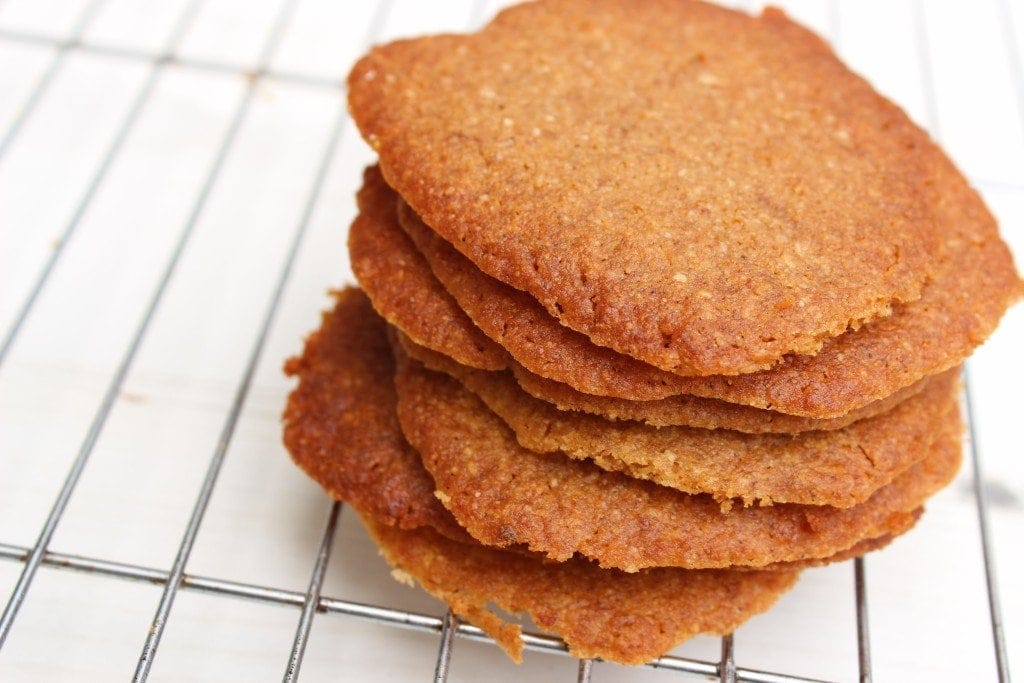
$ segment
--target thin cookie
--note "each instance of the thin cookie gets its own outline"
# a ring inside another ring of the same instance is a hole
[[[638,422],[654,427],[680,426],[707,429],[726,429],[752,434],[798,434],[809,431],[828,431],[842,429],[858,421],[886,413],[904,401],[920,393],[934,378],[928,377],[887,397],[838,418],[824,419],[805,418],[702,397],[680,395],[652,401],[635,401],[583,394],[565,385],[542,378],[528,371],[510,358],[509,369],[522,389],[528,394],[565,412],[580,412],[599,416],[609,420]],[[428,367],[459,378],[468,369],[448,356],[415,343],[400,331],[396,329],[397,339],[408,354]]]
[[[809,417],[802,417],[715,399],[681,394],[656,400],[640,401],[586,394],[578,391],[567,385],[544,378],[527,370],[513,360],[508,365],[520,386],[530,395],[554,405],[560,410],[584,412],[611,420],[632,420],[655,427],[676,426],[690,426],[708,429],[729,429],[750,433],[782,433],[797,434],[802,432],[841,429],[858,421],[885,413],[904,401],[920,393],[933,378],[925,377],[885,398],[880,399],[838,417],[818,419]]]
[[[583,393],[633,400],[654,400],[680,395],[699,396],[814,419],[839,418],[882,401],[930,376],[958,365],[994,330],[1003,313],[1024,291],[1006,244],[1000,239],[995,221],[978,196],[947,159],[936,160],[936,174],[938,226],[945,248],[933,280],[925,287],[921,300],[898,308],[894,315],[830,340],[816,356],[792,356],[771,370],[736,376],[680,377],[651,368],[638,372],[635,359],[614,355],[560,324],[528,296],[487,276],[407,211],[400,213],[402,227],[410,234],[443,284],[481,329],[497,338],[528,371],[559,381]],[[531,321],[528,328],[517,324],[521,319]]]
[[[633,573],[598,568],[595,564],[577,558],[565,563],[552,563],[480,546],[455,543],[428,530],[404,531],[363,520],[400,579],[414,578],[424,589],[449,604],[455,612],[489,633],[515,662],[521,662],[522,646],[519,628],[492,610],[491,604],[510,614],[528,613],[539,627],[565,639],[571,655],[636,665],[650,661],[698,633],[728,634],[752,616],[768,609],[796,581],[798,570],[756,571],[657,569]]]
[[[289,373],[299,376],[299,385],[291,395],[285,415],[285,440],[296,462],[335,498],[346,501],[376,523],[403,529],[430,528],[461,543],[476,544],[455,522],[434,496],[433,482],[416,455],[405,442],[394,415],[394,397],[391,382],[380,380],[391,372],[390,350],[379,343],[385,328],[360,291],[350,289],[337,293],[337,307],[325,314],[321,328],[309,338],[303,356],[289,361]],[[519,556],[533,555],[519,546],[511,549]],[[348,431],[362,424],[365,436]],[[903,529],[893,526],[889,533],[900,533]],[[835,558],[844,558],[849,549]]]
[[[604,566],[632,570],[655,566],[706,568],[738,565],[756,567],[778,562],[828,557],[864,539],[877,537],[906,525],[906,517],[953,477],[960,463],[961,422],[956,407],[942,425],[926,458],[874,493],[867,501],[851,508],[786,504],[764,507],[736,508],[725,514],[710,496],[691,495],[570,459],[561,454],[539,454],[520,447],[507,426],[455,380],[400,358],[396,378],[399,424],[410,443],[416,448],[437,486],[436,495],[473,537],[490,546],[522,545],[561,561],[579,552]]]
[[[769,368],[791,353],[815,354],[826,340],[891,313],[894,304],[916,300],[932,269],[937,243],[930,198],[932,142],[904,113],[844,66],[821,39],[771,8],[758,17],[690,0],[660,0],[652,2],[549,0],[511,7],[476,34],[434,36],[377,46],[357,63],[348,77],[349,108],[363,135],[379,155],[382,174],[423,219],[488,274],[530,294],[563,323],[602,345],[681,375],[739,374]]]
[[[512,429],[520,446],[539,453],[560,453],[579,460],[590,460],[605,470],[619,472],[688,493],[706,493],[729,508],[735,498],[747,504],[793,503],[850,507],[859,504],[928,454],[933,440],[956,409],[958,375],[952,370],[936,378],[923,393],[900,404],[889,412],[831,432],[806,432],[799,435],[747,434],[728,430],[685,427],[655,428],[633,422],[610,422],[597,416],[565,412],[526,394],[509,374],[473,370],[450,362],[439,369],[456,378]]]

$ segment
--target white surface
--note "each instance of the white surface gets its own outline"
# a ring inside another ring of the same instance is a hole
[[[328,85],[298,85],[272,79],[262,81],[51,546],[53,550],[165,568],[171,564],[290,239],[307,199],[329,127],[343,108],[342,90]],[[194,203],[247,82],[242,74],[167,67],[85,213],[0,371],[0,542],[31,546]],[[1024,69],[1024,8],[1001,0],[950,2],[794,1],[781,4],[834,42],[845,59],[938,136],[987,198],[1016,254],[1024,253]],[[348,124],[331,163],[187,570],[202,575],[304,591],[328,505],[317,488],[292,466],[280,444],[278,416],[289,386],[279,367],[317,321],[327,288],[351,281],[343,242],[362,168],[373,156]],[[0,329],[6,330],[77,206],[151,67],[146,62],[71,50],[0,163]],[[933,502],[917,530],[866,561],[876,680],[982,681],[995,675],[970,466]],[[158,587],[43,567],[0,657],[0,680],[124,680],[132,671],[159,597]],[[1011,665],[1024,659],[1024,470],[1019,445],[1024,307],[1017,307],[972,362],[978,436],[992,499],[991,520]],[[284,669],[299,614],[294,609],[182,591],[152,670],[156,681],[276,680]],[[735,638],[738,665],[846,681],[857,677],[852,564],[809,571],[774,610],[741,628]],[[323,615],[316,617],[303,670],[303,680],[426,680],[433,669],[438,637]],[[271,70],[339,81],[362,49],[373,10],[371,3],[302,0],[270,61]],[[199,9],[178,54],[243,70],[253,69],[278,10],[277,1],[207,0]],[[343,513],[324,594],[440,615],[442,606],[420,592],[396,585],[352,514]],[[108,0],[85,27],[86,44],[158,52],[186,4]],[[457,639],[450,680],[573,680],[576,666],[567,658],[534,653],[517,669],[492,647]],[[0,132],[6,130],[57,52],[0,35]],[[475,3],[399,1],[385,19],[382,38],[465,29],[475,15]],[[0,30],[69,38],[87,2],[8,0],[0,6]],[[593,681],[670,680],[673,674],[598,664]],[[686,656],[716,659],[719,641],[700,637],[679,650]],[[22,565],[0,559],[0,595],[8,596]],[[934,94],[926,87],[925,59],[934,78]]]

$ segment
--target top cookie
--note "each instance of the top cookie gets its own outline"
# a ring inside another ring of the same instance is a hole
[[[607,346],[677,374],[740,374],[770,367],[787,353],[814,354],[827,339],[891,311],[892,303],[916,300],[930,270],[937,243],[929,203],[929,139],[904,114],[843,65],[820,39],[773,9],[757,18],[690,0],[659,0],[650,2],[549,0],[505,10],[479,34],[405,40],[376,48],[357,63],[349,77],[349,107],[364,136],[378,152],[385,178],[428,223],[487,273],[534,296],[564,324]]]

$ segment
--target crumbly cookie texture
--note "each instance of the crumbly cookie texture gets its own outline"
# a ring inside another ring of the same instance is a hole
[[[955,410],[940,427],[927,455],[861,504],[846,508],[790,504],[732,509],[726,514],[711,496],[692,495],[571,459],[560,453],[538,454],[519,446],[512,431],[475,396],[448,376],[428,370],[400,354],[396,378],[399,424],[435,481],[440,499],[472,536],[484,544],[502,547],[520,544],[559,561],[580,553],[606,566],[630,571],[653,566],[700,568],[761,565],[833,555],[865,539],[889,534],[891,527],[905,528],[907,516],[953,477],[959,465],[962,424]]]
[[[586,338],[562,325],[530,297],[488,276],[408,211],[400,212],[400,225],[406,229],[442,283],[474,321],[530,372],[566,385],[582,393],[631,400],[654,400],[679,395],[701,396],[813,419],[834,419],[887,398],[927,377],[958,365],[992,333],[1006,309],[1024,293],[1009,250],[1000,237],[995,221],[976,193],[942,154],[936,151],[935,175],[937,231],[944,247],[935,272],[918,301],[898,306],[895,314],[829,340],[815,356],[790,356],[773,369],[736,376],[679,377],[595,345]]]
[[[404,40],[375,48],[355,65],[348,79],[350,112],[379,157],[384,177],[430,226],[489,274],[534,296],[551,315],[600,344],[683,375],[738,374],[769,368],[789,353],[814,353],[830,338],[891,313],[894,304],[918,299],[939,247],[931,203],[932,143],[900,110],[845,67],[819,38],[773,9],[756,17],[690,0],[657,0],[652,2],[549,0],[508,9],[478,34]]]
[[[565,412],[526,394],[509,374],[478,371],[418,352],[425,366],[451,375],[483,401],[512,430],[519,445],[538,453],[557,453],[581,460],[590,460],[603,469],[620,472],[689,493],[706,493],[730,508],[735,499],[747,504],[793,503],[850,507],[862,502],[928,454],[935,437],[955,414],[959,380],[957,371],[948,371],[935,379],[926,390],[884,414],[854,424],[841,430],[808,432],[796,436],[773,434],[748,434],[730,430],[678,427],[655,428],[633,422],[613,423],[596,416]]]

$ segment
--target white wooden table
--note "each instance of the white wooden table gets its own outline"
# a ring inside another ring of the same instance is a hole
[[[152,662],[151,681],[275,680],[285,673],[330,504],[289,461],[280,442],[278,416],[290,385],[279,369],[328,305],[325,289],[352,281],[344,245],[361,170],[373,157],[344,115],[342,80],[353,60],[371,41],[476,26],[497,10],[497,3],[284,1],[0,0],[0,449],[0,606],[6,604],[49,517],[52,532],[0,654],[0,681],[121,680],[132,677],[172,569],[185,571]],[[795,0],[781,4],[832,41],[844,58],[938,137],[991,204],[1015,253],[1024,255],[1024,5],[1015,1]],[[865,561],[871,660],[876,681],[989,681],[998,677],[973,469],[969,460],[958,479],[934,500],[915,531]],[[427,680],[435,671],[443,606],[421,593],[395,584],[353,515],[342,510],[322,589],[331,613],[315,615],[301,671],[303,680]],[[992,574],[998,578],[1009,663],[1024,667],[1024,460],[1019,433],[1024,415],[1024,307],[1016,308],[970,364],[976,440],[986,483]],[[775,609],[743,626],[735,636],[734,662],[741,668],[846,682],[859,676],[853,563],[809,571]],[[568,657],[532,651],[518,669],[490,644],[454,638],[449,681],[574,680],[578,664]],[[596,663],[594,681],[668,681],[686,675]],[[699,637],[672,654],[717,664],[720,641]],[[403,618],[413,613],[421,630],[400,629],[381,620]],[[352,617],[360,605],[380,606],[376,621]],[[50,515],[66,480],[72,482],[61,515]],[[187,563],[175,562],[184,537],[194,542]],[[80,477],[68,476],[79,454]]]

